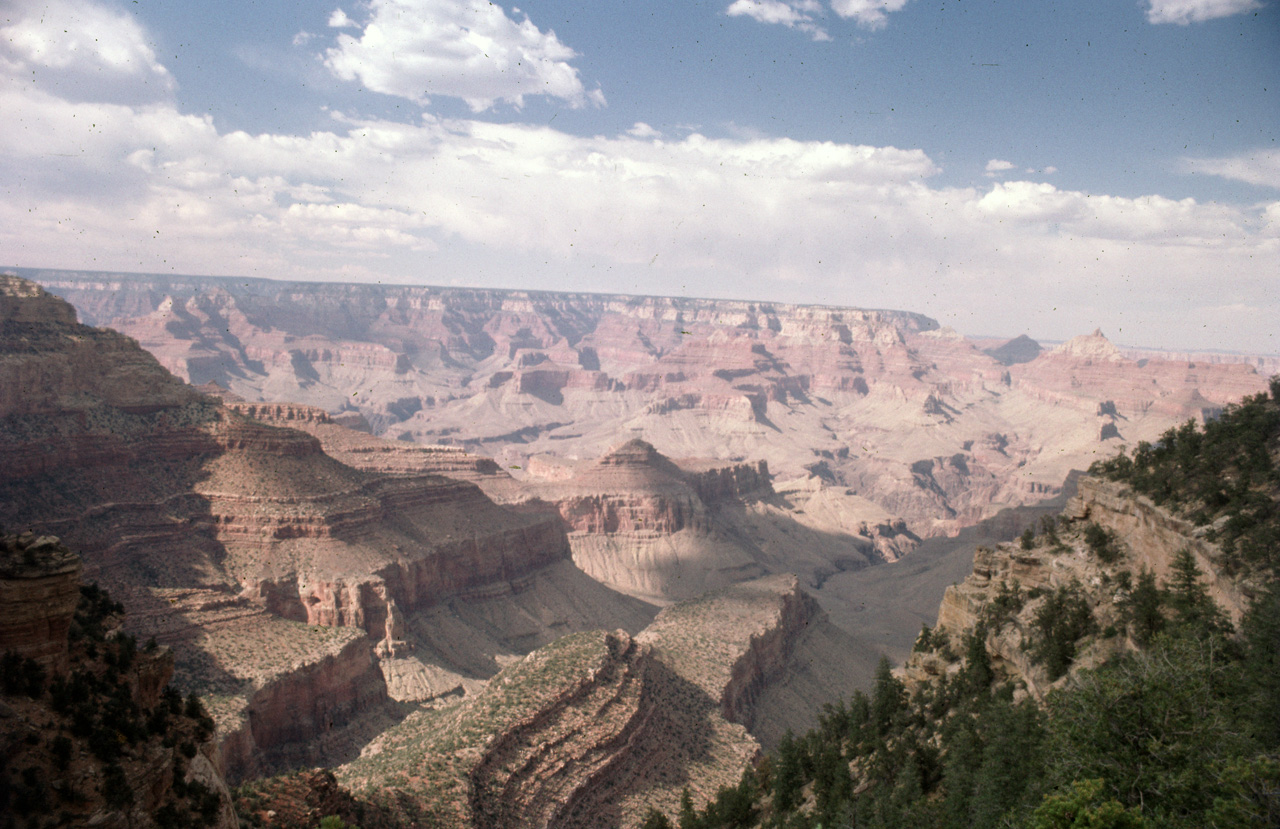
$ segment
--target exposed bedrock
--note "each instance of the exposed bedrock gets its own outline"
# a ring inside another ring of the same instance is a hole
[[[11,652],[20,657],[34,659],[49,669],[65,670],[68,651],[67,634],[80,597],[80,578],[82,567],[79,557],[62,545],[57,538],[24,533],[20,535],[0,535],[0,636],[0,654]]]
[[[339,651],[275,677],[254,690],[235,728],[219,735],[219,765],[226,778],[233,782],[252,777],[274,768],[324,764],[333,760],[331,740],[340,738],[343,728],[362,715],[388,702],[386,685],[373,657],[370,640],[362,637],[353,639]]]
[[[1068,503],[1064,515],[1074,519],[1087,519],[1113,531],[1125,542],[1137,567],[1150,569],[1162,583],[1168,580],[1173,554],[1185,547],[1192,553],[1200,570],[1206,574],[1206,584],[1212,597],[1230,616],[1237,625],[1250,600],[1242,591],[1242,582],[1227,576],[1220,564],[1220,552],[1217,545],[1207,539],[1208,527],[1198,527],[1192,522],[1174,514],[1121,484],[1094,477],[1080,479],[1077,497]]]
[[[637,826],[651,805],[673,815],[686,785],[700,804],[721,786],[736,782],[745,766],[759,755],[761,744],[746,725],[759,715],[771,717],[773,712],[761,709],[775,689],[786,685],[799,659],[824,660],[845,669],[847,641],[830,641],[828,652],[817,653],[813,632],[830,626],[792,578],[783,576],[749,582],[665,609],[639,636],[595,631],[566,636],[506,667],[482,691],[430,719],[407,719],[387,732],[338,774],[355,787],[381,791],[391,798],[411,797],[444,826],[582,828]],[[830,681],[824,687],[806,686],[808,710],[835,699],[846,687]],[[404,792],[386,791],[388,775],[403,782]],[[466,787],[442,785],[461,777]]]
[[[729,679],[720,697],[721,714],[731,722],[738,722],[753,730],[759,698],[769,685],[777,681],[788,667],[795,650],[810,625],[823,615],[815,599],[801,591],[797,582],[792,581],[789,589],[782,593],[773,610],[774,616],[761,632],[750,637],[744,650],[732,666]]]
[[[493,590],[503,591],[543,567],[569,558],[569,547],[562,530],[553,521],[544,520],[440,542],[415,550],[401,549],[393,560],[377,564],[366,573],[345,575],[309,567],[306,575],[290,574],[278,579],[254,580],[246,586],[246,593],[260,601],[274,614],[311,624],[361,627],[377,639],[384,634],[389,605],[394,602],[407,611],[428,607],[449,597]]]

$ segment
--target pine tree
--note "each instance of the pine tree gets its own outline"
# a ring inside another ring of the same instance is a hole
[[[784,813],[794,810],[799,802],[800,791],[804,783],[799,756],[799,749],[792,733],[789,729],[782,739],[777,750],[777,759],[773,776],[774,807],[777,812]]]
[[[1178,622],[1192,630],[1200,633],[1229,632],[1230,624],[1209,594],[1207,588],[1201,581],[1202,573],[1188,547],[1182,547],[1175,556],[1171,566],[1170,580],[1168,586],[1168,600]]]
[[[1162,607],[1165,601],[1164,591],[1160,589],[1152,572],[1144,568],[1139,576],[1137,584],[1130,593],[1124,604],[1124,616],[1136,641],[1145,646],[1163,629],[1165,622]]]
[[[871,703],[871,721],[877,735],[883,736],[888,733],[892,723],[905,704],[905,693],[902,685],[892,674],[892,667],[887,657],[882,656],[878,664],[874,677],[873,693]]]

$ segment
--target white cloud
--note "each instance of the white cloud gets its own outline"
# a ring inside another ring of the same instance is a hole
[[[553,31],[541,32],[527,17],[520,23],[509,18],[500,6],[480,0],[370,0],[369,15],[358,36],[339,34],[337,47],[327,50],[325,64],[339,79],[361,82],[369,89],[426,104],[431,96],[458,97],[478,112],[492,107],[498,100],[522,107],[525,96],[542,95],[560,99],[574,107],[605,104],[600,90],[585,91],[577,70],[569,63],[577,54],[559,41]],[[348,20],[339,10],[329,22]]]
[[[1208,174],[1236,180],[1255,185],[1280,189],[1280,149],[1260,149],[1225,158],[1183,159],[1181,165],[1184,172]]]
[[[1155,24],[1168,23],[1183,25],[1249,12],[1261,8],[1261,3],[1256,0],[1150,0],[1147,15],[1148,22]]]
[[[826,41],[831,39],[826,31],[814,22],[814,14],[821,11],[821,7],[817,0],[736,0],[725,10],[728,16],[747,16],[759,22],[769,24],[779,24],[808,33],[816,41]]]
[[[873,30],[883,28],[888,22],[887,13],[900,11],[909,0],[831,0],[831,4],[834,11],[843,18],[852,18],[862,27]]]
[[[998,159],[990,159],[985,166],[985,176],[993,178],[1014,168],[1015,166],[1012,162]]]
[[[663,134],[648,124],[643,122],[636,122],[631,129],[628,130],[628,134],[634,137],[642,139],[651,138],[661,138]]]
[[[357,24],[349,18],[343,9],[335,9],[331,14],[326,25],[331,28],[359,28]]]
[[[936,163],[921,149],[868,146],[761,136],[718,138],[670,127],[671,139],[641,122],[615,136],[580,137],[541,126],[427,118],[408,123],[335,115],[331,128],[298,135],[219,131],[211,118],[184,114],[170,100],[138,104],[74,102],[16,76],[0,74],[0,183],[0,247],[9,263],[54,267],[420,282],[651,293],[691,293],[918,310],[969,332],[1030,330],[1058,339],[1101,326],[1121,341],[1157,345],[1268,350],[1280,312],[1273,264],[1280,259],[1280,203],[1241,208],[1154,196],[1127,198],[1060,189],[1041,181],[1002,181],[985,188],[941,186]],[[1219,308],[1206,330],[1204,308]]]
[[[138,102],[164,97],[174,89],[174,81],[167,69],[159,63],[140,26],[129,16],[96,3],[71,0],[43,0],[23,6],[24,13],[15,13],[0,30],[0,72],[22,76],[39,88],[55,91],[63,97],[81,100],[104,100]]]

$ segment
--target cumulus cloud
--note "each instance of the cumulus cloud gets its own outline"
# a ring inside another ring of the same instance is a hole
[[[843,18],[852,18],[862,27],[873,30],[882,28],[888,24],[887,14],[899,11],[905,6],[908,0],[832,0],[831,4],[834,11]]]
[[[162,98],[174,89],[173,78],[148,44],[143,30],[131,17],[97,3],[72,0],[43,0],[25,5],[0,28],[0,70],[12,75],[21,75],[41,89],[51,90],[68,99],[138,102]]]
[[[648,124],[643,122],[636,122],[630,130],[628,130],[628,134],[637,138],[645,139],[646,138],[662,138],[662,133]]]
[[[814,14],[821,12],[821,5],[815,0],[736,0],[725,10],[728,16],[747,16],[761,23],[782,25],[808,33],[816,41],[830,40],[828,33],[815,22]]]
[[[1254,185],[1280,189],[1280,149],[1260,149],[1254,151],[1223,158],[1183,159],[1181,165],[1184,172],[1208,174],[1245,182]]]
[[[1154,24],[1169,23],[1183,25],[1249,12],[1261,8],[1261,3],[1256,0],[1150,0],[1146,15],[1149,22]]]
[[[333,28],[358,28],[357,24],[349,18],[347,14],[341,9],[335,9],[331,14],[327,23],[328,27]]]
[[[479,0],[370,0],[367,19],[357,26],[360,35],[339,34],[337,46],[326,51],[325,64],[340,79],[362,82],[368,89],[426,104],[433,95],[461,98],[476,112],[491,108],[499,100],[521,107],[527,95],[541,95],[559,99],[574,107],[605,104],[600,90],[587,91],[570,61],[578,55],[550,31],[542,32],[526,17],[517,23],[498,5]],[[330,19],[330,26],[351,23],[339,9]]]
[[[53,267],[405,281],[598,290],[637,293],[691,293],[918,310],[970,333],[1029,329],[1059,339],[1100,326],[1123,341],[1159,345],[1265,348],[1280,312],[1273,265],[1280,260],[1280,204],[1240,207],[1155,196],[1128,198],[1061,189],[1042,182],[1000,180],[982,188],[940,184],[939,167],[922,149],[797,140],[773,136],[718,137],[671,128],[673,139],[642,123],[616,135],[576,136],[543,126],[425,117],[411,123],[333,114],[332,125],[303,135],[220,131],[211,118],[184,113],[170,100],[139,103],[77,102],[8,74],[0,76],[0,182],[0,246],[11,263]],[[1205,330],[1204,308],[1219,308],[1220,329]]]

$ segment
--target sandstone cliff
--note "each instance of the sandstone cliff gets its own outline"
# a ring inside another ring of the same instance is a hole
[[[390,710],[386,678],[374,653],[412,652],[422,637],[403,633],[405,615],[480,596],[509,596],[539,581],[542,570],[569,562],[570,548],[556,514],[502,508],[471,483],[415,470],[400,475],[349,466],[326,454],[317,436],[263,421],[341,430],[323,411],[301,407],[265,407],[207,397],[174,379],[132,341],[115,333],[77,324],[70,306],[29,283],[11,279],[0,285],[0,370],[7,372],[0,421],[0,456],[7,473],[0,485],[0,522],[35,532],[22,545],[39,545],[38,535],[54,532],[83,551],[86,572],[136,608],[129,628],[177,649],[179,680],[208,694],[224,740],[220,759],[235,777],[284,764],[340,760],[369,738],[370,723]],[[562,633],[611,621],[639,630],[652,614],[623,597],[592,592],[578,573],[580,603],[545,597],[541,619],[513,609],[486,624],[484,635],[467,629],[443,638],[457,651],[479,636],[502,639],[516,656]],[[39,604],[16,602],[23,612],[11,617],[14,642],[65,623],[57,602],[73,575],[58,572]],[[496,668],[467,677],[482,683]],[[262,642],[275,642],[277,652],[263,653]]]
[[[1006,507],[1033,503],[1056,494],[1066,476],[1121,442],[1155,439],[1166,428],[1264,388],[1263,363],[1212,361],[1157,354],[1129,360],[1098,333],[1042,353],[1029,341],[984,350],[919,314],[765,303],[397,286],[297,285],[260,280],[178,279],[48,273],[43,278],[97,321],[135,336],[175,373],[194,382],[216,380],[248,400],[299,400],[341,416],[358,415],[379,434],[425,445],[453,444],[492,458],[521,478],[532,457],[597,458],[628,436],[641,436],[669,458],[763,459],[784,480],[813,474],[872,503],[920,537],[951,534]]]
[[[713,795],[720,785],[734,783],[761,746],[752,732],[771,691],[793,673],[797,663],[826,661],[838,669],[849,663],[838,647],[819,653],[813,633],[829,627],[811,599],[799,591],[793,578],[776,577],[744,584],[666,609],[637,637],[621,631],[574,634],[538,650],[499,673],[483,691],[451,708],[414,714],[369,745],[360,758],[339,770],[339,778],[371,797],[378,797],[448,826],[611,827],[637,825],[650,805],[673,814],[685,785],[701,800]],[[827,685],[815,700],[834,698],[844,686]]]
[[[0,653],[12,653],[23,659],[32,659],[49,669],[66,671],[67,665],[67,635],[80,595],[81,560],[54,537],[25,533],[17,536],[4,535],[0,540],[0,607],[5,608],[0,618]]]

